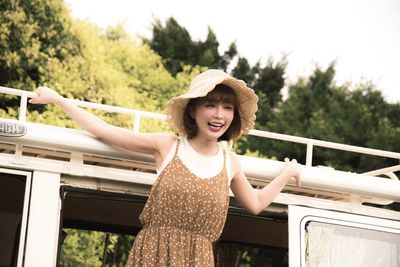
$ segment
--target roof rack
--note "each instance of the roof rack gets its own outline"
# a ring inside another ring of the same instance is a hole
[[[82,173],[82,170],[76,171],[83,166],[92,165],[129,171],[155,173],[154,160],[150,155],[125,151],[106,145],[89,134],[82,131],[47,125],[26,122],[27,99],[34,96],[33,92],[0,86],[0,93],[20,96],[19,120],[0,119],[0,130],[4,128],[15,133],[23,131],[24,126],[28,129],[27,133],[19,137],[0,136],[0,152],[22,159],[28,157],[32,157],[67,162],[75,167],[67,168],[65,172]],[[353,201],[356,197],[362,202],[370,202],[380,204],[388,204],[394,201],[400,201],[400,182],[395,172],[400,171],[400,165],[391,166],[386,168],[375,170],[362,174],[341,171],[322,166],[312,167],[313,147],[321,147],[381,157],[400,159],[400,153],[354,146],[331,142],[257,130],[250,130],[249,135],[272,139],[298,143],[306,145],[306,163],[302,173],[302,188],[298,189],[294,184],[290,184],[285,188],[284,192],[296,195],[308,196],[339,201]],[[280,161],[263,159],[245,156],[240,156],[244,170],[253,186],[263,186],[279,173],[284,163]],[[166,116],[161,114],[70,99],[75,105],[114,113],[132,115],[134,121],[132,131],[140,132],[141,117],[159,120],[165,120]],[[63,142],[67,136],[71,142],[67,144]],[[383,175],[389,178],[378,177]]]

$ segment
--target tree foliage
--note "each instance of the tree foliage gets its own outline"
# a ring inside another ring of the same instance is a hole
[[[379,91],[370,83],[359,84],[351,90],[348,85],[338,86],[334,84],[335,64],[331,64],[326,70],[316,69],[309,79],[304,79],[289,87],[289,98],[282,104],[276,114],[276,119],[267,124],[271,131],[340,143],[382,149],[381,141],[376,138],[383,139],[389,137],[386,132],[388,128],[394,133],[399,131],[399,125],[395,126],[396,120],[393,114],[400,112],[397,105],[387,103]],[[340,151],[323,149],[317,149],[314,155],[314,165],[326,165],[341,169],[361,172],[371,170],[371,168],[385,167],[385,163],[394,163],[393,160],[379,160],[357,154]],[[298,159],[304,158],[304,150],[289,149],[286,144],[281,146],[275,145],[268,148],[271,154],[283,156],[283,151],[289,151],[289,155]],[[385,149],[396,150],[400,147],[396,145]],[[382,129],[381,136],[377,138],[377,129]],[[400,140],[392,135],[390,137]]]
[[[175,78],[163,67],[162,58],[151,50],[147,45],[143,45],[136,39],[127,34],[121,26],[104,30],[84,21],[72,21],[62,1],[51,1],[32,1],[1,1],[4,12],[1,16],[0,41],[1,69],[1,85],[10,87],[33,90],[39,85],[52,87],[66,97],[90,101],[105,104],[152,111],[162,112],[168,99],[181,92],[187,85],[188,80],[184,76],[192,77],[197,70],[186,68],[179,74],[179,78]],[[68,120],[62,112],[56,106],[29,106],[28,120],[70,127],[78,127],[72,121]],[[19,104],[15,98],[3,97],[0,107],[0,115],[4,117],[17,117]],[[106,120],[120,126],[132,127],[133,119],[126,116],[94,112]],[[168,126],[154,121],[146,121],[143,130],[168,130]],[[9,60],[15,57],[17,61]]]
[[[32,88],[45,81],[46,74],[48,71],[48,63],[50,59],[62,61],[79,53],[78,40],[74,37],[69,30],[71,26],[71,20],[68,11],[62,1],[56,0],[51,0],[13,1],[1,0],[0,5],[1,12],[0,19],[0,84],[7,86],[19,88]]]
[[[212,29],[208,26],[208,34],[205,41],[193,41],[187,29],[183,27],[171,16],[164,24],[160,20],[156,19],[153,23],[152,30],[153,34],[151,40],[145,39],[145,42],[162,57],[165,66],[173,76],[182,71],[184,65],[197,66],[195,65],[211,68],[218,68],[226,70],[230,62],[237,54],[236,44],[232,42],[227,50],[221,55],[219,52],[219,43],[215,34]]]
[[[126,262],[134,240],[134,236],[123,235],[94,231],[89,231],[73,229],[65,229],[66,237],[61,248],[59,265],[63,267],[74,267],[85,266],[92,267],[103,266],[124,267]]]

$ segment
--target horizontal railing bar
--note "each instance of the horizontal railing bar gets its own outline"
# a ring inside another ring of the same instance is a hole
[[[163,120],[167,119],[166,118],[166,115],[162,114],[144,111],[127,108],[112,106],[103,104],[99,104],[86,101],[79,100],[73,99],[69,99],[67,100],[81,107],[91,108],[104,111],[117,113],[131,115],[139,115],[148,118]]]
[[[358,153],[371,155],[391,158],[400,159],[400,153],[380,150],[343,144],[313,139],[301,137],[282,134],[277,133],[258,130],[251,130],[248,134],[255,136],[291,142],[304,144],[306,145],[310,143],[316,146],[341,150]]]
[[[75,99],[66,99],[76,105],[82,107],[91,108],[104,111],[123,114],[131,115],[135,115],[139,114],[141,116],[148,118],[163,120],[166,120],[166,115],[157,113],[127,108],[119,107],[103,104],[94,103]],[[3,93],[20,96],[26,95],[30,98],[38,96],[33,92],[17,89],[0,86],[0,92]]]
[[[295,136],[277,133],[258,130],[253,129],[249,133],[249,135],[291,142],[304,144],[333,149],[352,152],[369,155],[391,158],[400,159],[400,153],[369,148],[343,144]],[[131,115],[139,115],[148,118],[162,120],[166,120],[167,116],[163,114],[144,111],[127,108],[119,107],[73,99],[69,99],[67,100],[81,107],[91,108],[105,111]],[[26,95],[29,97],[34,97],[37,95],[33,92],[0,86],[0,92],[8,94],[21,96]]]
[[[1,86],[0,87],[0,92],[3,93],[13,95],[21,96],[25,94],[26,95],[31,98],[32,97],[36,96],[37,95],[33,92],[19,89],[12,88]]]

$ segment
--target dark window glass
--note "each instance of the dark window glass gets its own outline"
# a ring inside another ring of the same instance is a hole
[[[18,175],[4,173],[0,173],[0,249],[0,266],[16,266],[18,257],[18,252],[22,219],[24,199],[26,179],[26,177]]]

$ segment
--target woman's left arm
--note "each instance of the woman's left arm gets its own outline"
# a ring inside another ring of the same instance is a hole
[[[296,179],[296,184],[300,187],[300,179],[301,165],[294,159],[290,161],[285,157],[285,165],[280,174],[271,182],[262,189],[256,189],[251,186],[246,177],[241,167],[238,156],[234,153],[232,154],[233,178],[231,184],[231,189],[236,199],[249,211],[254,214],[257,214],[267,207],[271,203],[292,177]]]

